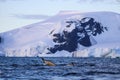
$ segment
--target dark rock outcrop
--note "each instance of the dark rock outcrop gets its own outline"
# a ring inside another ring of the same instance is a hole
[[[101,23],[94,20],[94,18],[86,17],[80,20],[73,20],[75,21],[70,20],[65,22],[69,24],[64,27],[68,29],[73,26],[72,25],[72,24],[76,27],[70,32],[65,29],[63,29],[62,34],[58,33],[54,33],[54,31],[51,32],[55,34],[51,35],[54,37],[53,40],[54,43],[58,43],[57,44],[53,46],[55,47],[52,47],[48,48],[50,52],[55,53],[57,51],[65,50],[69,52],[71,52],[76,51],[76,50],[78,46],[78,44],[79,44],[85,47],[89,47],[92,46],[91,39],[90,41],[90,36],[98,36],[96,35],[103,33],[106,29],[107,31],[107,27],[103,27]]]

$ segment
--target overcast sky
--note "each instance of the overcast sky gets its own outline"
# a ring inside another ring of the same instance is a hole
[[[120,13],[120,0],[0,0],[0,33],[3,32],[14,29],[20,27],[30,24],[34,23],[39,22],[48,18],[51,16],[55,15],[56,14],[60,12],[58,11],[74,10],[82,12],[99,11],[111,11],[115,12]]]

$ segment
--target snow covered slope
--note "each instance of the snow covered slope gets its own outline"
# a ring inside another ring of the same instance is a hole
[[[25,26],[21,28],[16,29],[11,31],[5,32],[0,34],[0,48],[1,54],[5,52],[5,56],[18,56],[22,57],[27,56],[49,56],[53,57],[55,56],[59,57],[60,56],[64,57],[68,56],[83,57],[93,56],[98,57],[115,57],[120,56],[120,35],[119,37],[120,31],[120,14],[115,13],[111,12],[88,12],[86,13],[74,12],[69,11],[65,12],[63,11],[47,20],[37,23]]]

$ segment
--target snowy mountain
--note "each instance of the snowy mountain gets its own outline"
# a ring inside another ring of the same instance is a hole
[[[11,31],[5,32],[0,34],[0,54],[1,54],[5,53],[5,56],[16,56],[20,57],[29,56],[29,57],[36,56],[44,56],[49,57],[47,56],[54,57],[72,57],[70,56],[79,57],[87,57],[91,56],[96,57],[119,57],[120,55],[120,35],[119,37],[120,31],[120,14],[111,12],[91,12],[83,13],[72,11],[63,11],[58,14],[42,22],[37,23],[25,26],[21,28],[16,29]]]

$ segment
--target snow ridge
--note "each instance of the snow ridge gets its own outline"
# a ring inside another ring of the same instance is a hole
[[[120,34],[120,15],[116,13],[112,12],[88,12],[84,13],[72,11],[64,12],[64,11],[42,22],[37,23],[25,26],[21,28],[16,29],[11,31],[5,32],[0,34],[0,54],[5,54],[5,56],[9,56],[14,57],[12,56],[23,57],[27,56],[30,57],[37,56],[41,56],[60,57],[58,56],[67,57],[73,56],[76,57],[91,57],[89,56],[98,57],[108,57],[108,55],[111,57],[115,57],[119,56],[120,52],[120,36],[117,34]]]

